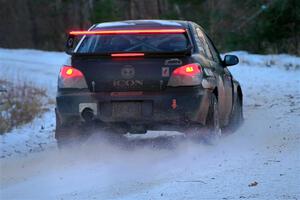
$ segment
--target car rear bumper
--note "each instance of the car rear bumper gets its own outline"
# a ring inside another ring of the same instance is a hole
[[[183,88],[171,88],[161,92],[103,92],[99,93],[81,92],[59,92],[56,99],[58,114],[63,122],[72,121],[84,121],[82,114],[85,108],[90,108],[94,114],[94,120],[111,123],[116,122],[123,122],[136,124],[169,123],[175,123],[177,124],[194,122],[204,124],[205,122],[208,106],[210,91],[199,87]]]

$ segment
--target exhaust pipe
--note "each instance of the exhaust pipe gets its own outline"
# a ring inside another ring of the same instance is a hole
[[[84,108],[82,112],[81,111],[81,116],[85,122],[92,122],[95,118],[94,111],[90,108]]]

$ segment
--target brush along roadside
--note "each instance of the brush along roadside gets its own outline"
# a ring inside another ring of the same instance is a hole
[[[17,81],[19,83],[13,83],[6,80],[0,79],[0,134],[4,134],[4,133],[8,132],[14,128],[27,123],[31,122],[35,117],[39,116],[47,110],[47,105],[49,102],[45,89],[37,87],[27,82]]]

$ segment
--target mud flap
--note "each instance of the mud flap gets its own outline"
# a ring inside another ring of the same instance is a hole
[[[207,124],[206,123],[206,120],[209,108],[210,101],[211,95],[211,91],[207,90],[205,90],[201,103],[200,103],[196,113],[196,115],[194,119],[194,121],[196,121],[202,124],[203,125]]]

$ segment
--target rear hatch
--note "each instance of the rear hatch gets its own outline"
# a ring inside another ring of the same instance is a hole
[[[185,29],[148,29],[138,30],[134,29],[128,30],[94,30],[85,33],[83,38],[72,57],[72,66],[80,70],[85,76],[89,89],[94,92],[134,91],[160,91],[165,89],[171,74],[174,69],[182,65],[189,63],[190,43]]]
[[[83,57],[81,58],[73,58],[72,62],[72,66],[79,69],[85,76],[89,89],[94,92],[133,91],[160,91],[165,89],[171,74],[174,69],[189,62],[188,57],[180,57],[176,58],[172,57],[168,58],[166,57],[159,58],[155,57],[151,58],[147,57],[133,58],[112,58],[108,57],[98,58],[87,58]]]

